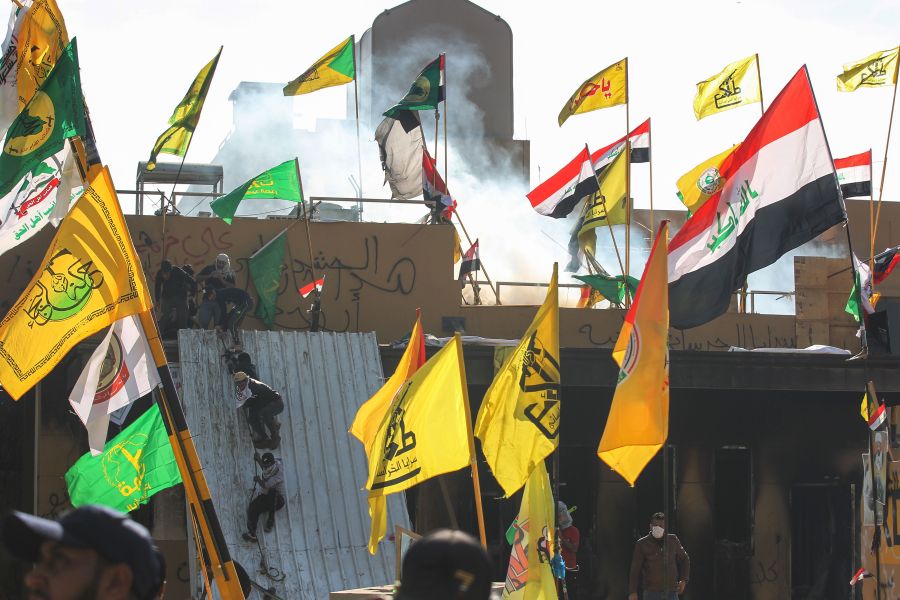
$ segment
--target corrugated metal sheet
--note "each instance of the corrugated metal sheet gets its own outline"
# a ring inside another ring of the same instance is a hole
[[[259,534],[270,567],[286,575],[283,581],[275,583],[258,573],[260,556],[256,545],[240,539],[245,527],[245,513],[254,476],[253,446],[244,414],[235,408],[234,388],[221,356],[223,348],[214,331],[184,330],[179,333],[179,348],[185,410],[232,556],[244,566],[254,579],[267,587],[274,585],[279,596],[286,599],[323,599],[330,591],[390,583],[394,578],[394,545],[383,541],[377,556],[371,558],[366,549],[370,522],[363,487],[368,472],[362,445],[347,432],[358,407],[382,385],[382,369],[375,334],[243,331],[243,347],[252,356],[262,380],[283,394],[286,410],[280,415],[282,443],[275,455],[283,457],[286,479],[287,506],[277,513],[274,531],[263,533],[264,516],[260,518]],[[389,500],[389,524],[409,525],[402,494],[394,494]]]

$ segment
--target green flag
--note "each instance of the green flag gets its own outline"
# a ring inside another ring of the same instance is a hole
[[[163,153],[184,157],[187,151],[193,133],[197,126],[207,93],[214,75],[222,49],[222,46],[213,59],[202,68],[195,78],[189,89],[174,111],[169,120],[170,127],[159,136],[152,150],[146,169],[152,171],[155,167],[158,154]]]
[[[106,444],[102,455],[92,456],[88,451],[64,474],[72,506],[77,507],[87,504],[100,504],[125,512],[134,510],[157,492],[181,483],[182,479],[158,405],[154,404],[141,416]]]
[[[275,317],[278,290],[281,282],[281,275],[287,241],[286,228],[250,257],[249,262],[250,274],[259,297],[259,301],[254,315],[265,322],[268,327],[272,327]]]
[[[279,199],[302,203],[303,198],[296,159],[292,159],[268,170],[241,185],[228,194],[213,201],[210,206],[214,213],[222,218],[226,223],[231,224],[237,209],[243,199]]]
[[[286,85],[283,89],[284,96],[291,96],[304,94],[328,87],[340,85],[353,81],[355,77],[354,36],[350,36],[318,60],[298,77]]]
[[[79,71],[76,39],[73,39],[60,56],[51,72],[32,98],[14,120],[7,131],[5,144],[0,155],[0,197],[5,196],[30,172],[46,159],[62,150],[66,139],[86,134],[85,115]]]
[[[444,98],[444,57],[442,53],[438,58],[425,67],[402,100],[382,114],[386,117],[393,117],[398,110],[421,110],[436,109],[438,105]]]
[[[625,286],[624,279],[622,275],[612,277],[600,275],[574,275],[574,277],[595,289],[605,298],[613,304],[620,305],[624,304],[625,292]],[[629,292],[633,298],[636,293],[639,282],[636,278],[629,276],[627,279]]]

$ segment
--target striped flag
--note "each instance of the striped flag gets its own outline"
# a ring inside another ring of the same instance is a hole
[[[631,163],[646,163],[650,161],[650,118],[628,133],[628,140],[631,145]],[[626,138],[623,137],[591,154],[591,160],[595,171],[599,177],[607,166],[612,163],[623,150]]]
[[[887,249],[883,252],[875,256],[874,261],[873,280],[876,285],[881,283],[889,275],[900,260],[900,245]]]
[[[314,281],[309,284],[298,289],[298,291],[304,299],[306,298],[315,291],[318,296],[323,289],[325,276],[321,277],[321,278]]]
[[[671,241],[668,261],[671,324],[676,328],[698,327],[726,312],[733,292],[745,283],[749,274],[772,264],[785,253],[809,241],[846,218],[840,195],[833,163],[805,65],[794,75],[720,172],[726,183],[686,223]]]
[[[851,579],[849,583],[852,587],[857,583],[861,582],[865,578],[874,576],[864,568],[860,568],[854,575]]]
[[[886,405],[882,402],[878,402],[877,398],[873,400],[868,397],[868,393],[865,391],[860,408],[860,414],[871,430],[875,431],[884,424],[887,418]]]
[[[554,218],[562,218],[571,213],[580,200],[598,190],[599,186],[592,165],[590,154],[586,146],[573,160],[554,175],[539,185],[526,195],[534,209],[540,214]]]
[[[852,197],[869,196],[872,192],[872,161],[871,150],[862,153],[844,158],[838,158],[834,159],[835,168],[843,197],[848,198]]]
[[[481,269],[481,265],[479,255],[479,243],[477,239],[465,253],[461,262],[458,280],[461,288],[464,286],[464,277]]]

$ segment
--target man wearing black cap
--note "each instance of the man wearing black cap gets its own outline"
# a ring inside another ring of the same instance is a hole
[[[276,416],[284,411],[284,401],[279,393],[267,385],[255,379],[251,378],[243,371],[235,371],[232,376],[236,389],[236,407],[245,409],[254,444],[259,447],[277,448],[280,442],[280,429],[281,425]]]
[[[394,600],[489,600],[491,593],[491,562],[484,549],[473,537],[461,531],[444,529],[435,531],[414,542],[403,558],[400,586]]]
[[[257,541],[256,533],[259,517],[264,513],[268,513],[265,529],[266,533],[273,529],[275,521],[275,512],[284,506],[285,498],[283,464],[281,459],[276,459],[271,452],[267,452],[260,456],[258,452],[254,452],[254,458],[262,471],[261,475],[254,475],[254,483],[253,494],[247,510],[247,532],[243,534],[243,538],[248,541]]]
[[[88,505],[69,512],[57,522],[18,512],[7,514],[0,527],[3,543],[11,554],[21,559],[34,563],[34,568],[26,574],[24,582],[29,597],[44,600],[158,600],[164,598],[165,580],[165,567],[163,558],[146,529],[123,514],[105,507]]]

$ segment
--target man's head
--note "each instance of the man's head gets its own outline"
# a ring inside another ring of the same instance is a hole
[[[248,384],[249,380],[248,375],[242,371],[238,371],[233,374],[233,380],[238,390],[244,390]]]
[[[163,260],[161,263],[160,270],[161,275],[164,280],[168,280],[171,276],[173,266],[171,262],[167,260]]]
[[[465,532],[450,530],[438,530],[413,543],[403,559],[401,581],[396,600],[489,600],[491,589],[491,566],[489,557],[477,541]]]
[[[651,534],[654,538],[661,539],[665,533],[666,529],[666,518],[664,512],[656,512],[651,516],[650,525]]]
[[[217,255],[215,262],[215,266],[216,270],[222,271],[228,269],[230,266],[230,259],[228,255],[224,253],[221,253]]]
[[[564,502],[558,500],[557,505],[557,522],[560,528],[566,528],[572,525],[572,518],[567,506]]]
[[[146,529],[123,514],[102,506],[83,506],[66,514],[57,522],[17,512],[7,514],[0,527],[3,542],[12,555],[36,564],[24,579],[30,600],[156,600],[164,591],[165,567],[163,558]]]
[[[265,452],[261,457],[260,461],[264,467],[268,467],[274,464],[275,460],[274,455],[270,452]]]

